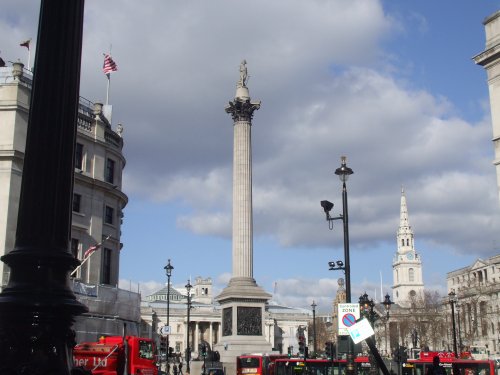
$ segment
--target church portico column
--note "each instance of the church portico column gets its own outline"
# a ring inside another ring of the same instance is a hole
[[[194,340],[194,344],[195,344],[194,348],[198,353],[199,343],[199,323],[197,320],[195,323],[195,331],[194,336],[195,334]]]
[[[213,322],[209,322],[209,341],[211,349],[213,350],[214,343],[213,338]]]

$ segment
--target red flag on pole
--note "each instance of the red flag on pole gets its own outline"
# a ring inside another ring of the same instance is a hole
[[[104,62],[103,66],[103,70],[104,74],[108,74],[110,73],[118,70],[116,63],[114,62],[112,58],[109,54],[105,54]]]
[[[25,47],[29,50],[30,50],[30,45],[31,39],[29,39],[25,41],[21,43],[20,42],[20,46]]]
[[[85,259],[90,256],[97,250],[102,247],[103,243],[111,237],[111,235],[108,235],[105,240],[102,241],[102,242],[92,246],[88,248],[85,252],[83,256],[83,259]]]

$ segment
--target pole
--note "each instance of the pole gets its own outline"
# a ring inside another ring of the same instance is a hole
[[[190,322],[190,309],[191,307],[190,290],[192,286],[188,280],[188,284],[186,285],[187,293],[187,338],[186,359],[186,368],[187,374],[190,374],[190,357],[191,353],[190,344],[190,334],[189,330]]]
[[[10,268],[9,282],[0,295],[0,332],[1,374],[70,374],[73,363],[71,352],[75,342],[75,333],[72,328],[75,317],[87,311],[86,307],[78,301],[70,286],[69,273],[79,264],[69,250],[71,227],[71,208],[74,173],[74,154],[77,126],[83,27],[84,0],[41,0],[35,68],[31,95],[25,153],[15,244],[14,248],[1,258]]]
[[[458,334],[459,350],[460,354],[462,351],[463,345],[462,347],[461,330],[461,326],[459,310],[460,312],[460,306],[457,306],[457,311],[458,329]]]
[[[346,303],[351,303],[351,293],[350,270],[349,242],[348,219],[348,210],[347,193],[346,184],[344,180],[343,182],[342,194],[343,212],[342,219],[343,223],[344,241],[344,253],[345,267]],[[347,363],[346,366],[346,374],[350,375],[355,373],[354,354],[354,347],[352,339],[349,335],[348,337]]]
[[[169,328],[169,317],[170,291],[170,276],[168,273],[167,278],[168,279],[167,284],[167,325]],[[168,333],[166,339],[166,362],[167,374],[168,374],[170,369],[169,364],[169,337],[170,333]]]
[[[314,353],[316,356],[317,351],[317,347],[316,330],[316,322],[315,311],[314,300],[313,302],[313,338],[314,342],[313,340],[314,345],[313,347]]]
[[[452,320],[453,338],[453,345],[454,349],[455,357],[458,357],[457,344],[456,332],[455,321],[454,306],[455,302],[452,298],[450,301],[451,307]]]

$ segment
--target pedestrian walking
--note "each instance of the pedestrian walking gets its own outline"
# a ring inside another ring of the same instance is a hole
[[[178,370],[177,365],[174,364],[173,367],[173,373],[174,375],[178,375]]]
[[[183,375],[182,368],[183,364],[182,361],[182,357],[181,359],[178,366],[178,375]]]

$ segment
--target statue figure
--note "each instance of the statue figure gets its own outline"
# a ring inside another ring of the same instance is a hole
[[[116,129],[116,133],[121,137],[122,137],[123,129],[123,128],[122,124],[118,124]]]
[[[240,65],[240,78],[237,85],[239,87],[246,87],[246,83],[248,76],[246,64],[246,60],[242,60],[241,64]]]

